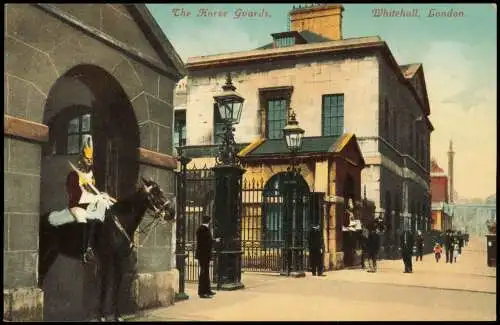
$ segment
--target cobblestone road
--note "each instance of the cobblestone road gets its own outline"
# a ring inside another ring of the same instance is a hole
[[[218,292],[214,299],[199,299],[196,294],[196,285],[188,284],[187,293],[191,296],[189,300],[177,303],[173,306],[145,311],[142,316],[130,319],[139,321],[226,320],[353,320],[496,320],[496,268],[487,268],[486,263],[485,240],[480,238],[472,238],[468,247],[464,248],[463,253],[457,264],[446,264],[443,259],[437,264],[432,255],[425,255],[423,262],[414,262],[414,274],[404,274],[402,261],[379,261],[378,273],[370,273],[357,269],[328,272],[326,277],[312,277],[309,272],[306,277],[297,279],[281,277],[277,275],[245,273],[243,279],[246,289],[230,292]]]

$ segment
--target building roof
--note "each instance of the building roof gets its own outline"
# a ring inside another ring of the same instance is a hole
[[[401,65],[399,66],[404,77],[408,79],[409,79],[413,78],[415,74],[422,65],[421,63],[411,63],[413,64]]]
[[[306,42],[307,43],[315,43],[326,42],[333,41],[330,39],[322,36],[316,33],[308,31],[297,32]],[[273,47],[273,42],[271,42],[267,44],[256,49],[256,50],[263,49],[272,49]]]
[[[338,143],[339,137],[304,137],[300,153],[321,153],[332,152],[332,146]],[[284,139],[266,139],[257,147],[252,151],[245,155],[249,157],[258,156],[279,155],[290,154]]]
[[[431,160],[431,172],[432,176],[446,176],[443,169],[438,165],[436,160],[433,157]]]
[[[190,158],[216,157],[219,151],[219,145],[197,145],[193,146],[185,146],[183,149],[186,156]],[[237,150],[241,150],[250,144],[251,143],[238,143],[237,142],[236,147]]]
[[[187,74],[184,64],[182,60],[150,12],[147,8],[145,4],[127,4],[126,7],[137,22],[150,42],[151,42],[161,59],[167,63],[170,63],[175,69],[180,79]]]
[[[281,57],[293,55],[308,54],[325,51],[329,52],[343,50],[365,48],[379,48],[387,45],[379,36],[372,36],[370,37],[361,37],[338,40],[308,43],[295,45],[286,47],[274,48],[258,49],[202,56],[193,57],[189,57],[186,64],[187,69],[203,68],[214,64],[219,66],[223,63],[230,64],[234,64],[240,61],[255,61],[261,59],[270,59],[271,57]]]
[[[365,165],[364,159],[354,134],[350,133],[345,133],[339,137],[335,136],[326,136],[304,137],[301,148],[297,155],[307,154],[309,157],[312,154],[338,154],[352,141],[354,141],[359,159],[359,164],[363,166]],[[286,157],[290,155],[290,152],[286,144],[284,139],[264,139],[260,138],[258,139],[241,150],[238,154],[241,158],[253,158],[276,157]]]

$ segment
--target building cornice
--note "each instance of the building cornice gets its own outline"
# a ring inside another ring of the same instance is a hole
[[[316,43],[303,44],[282,48],[264,49],[229,53],[216,55],[188,58],[186,66],[188,71],[199,70],[218,67],[244,64],[263,61],[268,61],[287,58],[347,51],[365,49],[376,49],[387,45],[378,37],[366,37],[364,38],[350,39],[344,40]]]

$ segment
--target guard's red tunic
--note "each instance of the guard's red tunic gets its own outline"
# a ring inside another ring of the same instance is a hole
[[[68,175],[66,181],[66,188],[68,196],[68,208],[79,207],[86,209],[89,203],[79,203],[82,195],[82,187],[88,186],[82,181],[76,171],[71,171]],[[94,181],[93,178],[92,176],[92,181]]]

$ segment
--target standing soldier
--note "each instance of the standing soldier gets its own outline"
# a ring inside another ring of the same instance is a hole
[[[315,224],[312,228],[309,233],[309,247],[310,259],[312,270],[312,275],[314,276],[319,275],[317,276],[322,276],[323,271],[322,264],[322,259],[324,248],[324,244],[323,242],[319,225]]]

